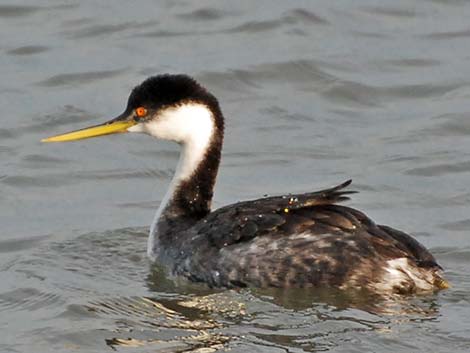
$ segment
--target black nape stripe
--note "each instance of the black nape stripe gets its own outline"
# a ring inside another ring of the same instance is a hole
[[[200,219],[209,214],[213,195],[213,191],[220,162],[223,140],[223,117],[217,103],[217,106],[208,107],[211,111],[215,121],[222,122],[222,124],[215,124],[215,128],[207,149],[201,162],[191,176],[180,184],[176,190],[172,201],[171,202],[169,212],[196,219]]]

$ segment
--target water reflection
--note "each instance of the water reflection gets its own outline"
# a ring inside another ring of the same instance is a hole
[[[138,298],[117,298],[88,304],[87,309],[99,315],[114,318],[116,324],[115,337],[105,339],[108,346],[150,346],[154,349],[160,349],[164,348],[173,351],[186,351],[203,348],[210,352],[220,348],[228,341],[229,337],[219,333],[215,329],[222,328],[221,324],[203,315],[201,311],[191,305],[186,305],[178,300],[167,300],[145,297]]]
[[[342,291],[330,289],[246,289],[240,290],[210,289],[205,285],[169,276],[161,266],[149,263],[145,256],[147,226],[86,234],[69,241],[60,241],[38,248],[27,259],[12,261],[9,271],[28,275],[28,285],[0,295],[0,309],[4,312],[58,311],[57,319],[78,323],[65,328],[63,332],[50,332],[50,342],[66,340],[78,346],[87,347],[92,341],[94,348],[99,342],[114,349],[127,348],[174,352],[211,352],[235,346],[247,352],[263,346],[267,351],[289,349],[311,351],[330,349],[338,344],[336,337],[355,337],[358,333],[367,334],[371,332],[386,336],[408,325],[434,321],[441,315],[437,295],[408,297],[396,296],[387,298],[374,296],[366,292]],[[40,280],[42,291],[34,289],[34,282]]]
[[[363,290],[343,290],[327,288],[309,289],[274,289],[253,289],[254,294],[271,301],[286,308],[297,310],[304,310],[312,307],[312,305],[324,304],[337,310],[345,310],[352,308],[373,314],[382,315],[422,315],[429,318],[435,317],[438,313],[437,294],[425,293],[427,294],[409,296],[393,294],[387,295],[379,295]]]

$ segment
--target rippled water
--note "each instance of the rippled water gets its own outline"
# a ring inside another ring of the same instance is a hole
[[[227,349],[237,352],[291,352],[314,351],[355,352],[468,352],[470,348],[470,116],[469,103],[470,91],[470,3],[462,0],[378,1],[271,1],[261,2],[177,1],[102,2],[70,0],[6,1],[0,4],[0,105],[1,109],[0,144],[0,352],[103,351],[113,348],[123,352],[209,352]],[[261,195],[305,191],[336,184],[352,177],[355,189],[361,191],[350,204],[367,212],[375,220],[410,232],[433,251],[454,287],[432,296],[380,301],[344,293],[265,290],[211,291],[203,286],[168,279],[162,269],[151,267],[145,256],[147,227],[171,177],[177,158],[177,147],[142,136],[122,135],[62,145],[42,145],[40,138],[102,121],[121,112],[130,89],[149,75],[166,72],[186,72],[196,77],[219,97],[227,120],[226,141],[215,201],[216,206]]]

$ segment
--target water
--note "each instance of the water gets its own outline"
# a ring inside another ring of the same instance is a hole
[[[467,352],[470,348],[470,206],[470,110],[469,20],[470,4],[460,0],[372,1],[268,1],[264,2],[172,1],[116,1],[100,4],[92,1],[48,0],[0,3],[0,114],[0,352],[102,352],[112,348],[124,352],[209,352],[228,349],[234,352],[286,352],[319,351],[346,352]],[[330,186],[353,177],[353,187],[361,192],[348,204],[360,208],[376,220],[410,232],[435,253],[453,287],[436,295],[379,302],[332,292],[279,291],[212,291],[202,286],[168,279],[160,268],[151,268],[145,256],[146,231],[171,177],[177,158],[177,146],[142,136],[121,135],[67,144],[40,144],[40,138],[103,121],[122,112],[129,90],[149,75],[166,72],[184,72],[195,76],[219,97],[227,122],[226,141],[214,206],[269,194],[304,191]]]

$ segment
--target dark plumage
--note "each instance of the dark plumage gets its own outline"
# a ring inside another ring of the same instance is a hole
[[[440,275],[441,269],[431,254],[418,242],[408,235],[392,228],[376,224],[360,211],[336,204],[355,191],[344,191],[349,181],[334,188],[311,193],[246,201],[220,208],[202,219],[186,225],[184,230],[178,231],[176,238],[170,226],[168,234],[160,234],[161,239],[167,239],[169,244],[161,243],[162,247],[179,248],[179,253],[171,255],[170,265],[174,273],[185,276],[194,281],[205,282],[212,286],[238,287],[242,286],[275,287],[312,287],[327,286],[343,288],[368,289],[377,292],[387,291],[409,293],[419,290],[411,277],[402,270],[405,280],[389,286],[382,281],[389,260],[404,258],[409,262],[409,267],[428,278],[430,288],[438,288],[445,283]]]

